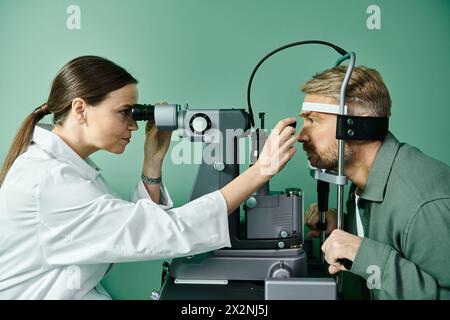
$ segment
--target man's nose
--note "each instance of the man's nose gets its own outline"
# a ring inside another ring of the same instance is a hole
[[[306,133],[306,131],[304,127],[302,127],[298,135],[297,140],[298,142],[303,143],[309,141],[309,137]]]

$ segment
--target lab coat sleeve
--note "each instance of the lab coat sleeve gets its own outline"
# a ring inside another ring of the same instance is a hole
[[[153,202],[148,193],[146,187],[145,189],[144,183],[140,180],[137,184],[135,188],[133,193],[130,198],[130,201],[135,203],[140,200],[143,199],[147,199]],[[161,183],[160,190],[160,204],[158,204],[159,207],[165,210],[169,209],[173,207],[173,202],[171,197],[164,183]]]
[[[212,192],[186,204],[166,211],[147,198],[137,200],[135,203],[126,201],[105,193],[92,181],[80,175],[72,166],[60,164],[51,169],[42,182],[36,196],[39,207],[39,239],[47,263],[54,265],[109,263],[169,258],[196,254],[230,246],[227,209],[226,203],[220,191]]]
[[[450,299],[450,269],[448,265],[450,258],[450,251],[447,244],[450,243],[450,199],[441,199],[424,204],[409,223],[404,233],[404,238],[402,242],[403,254],[386,244],[366,238],[363,239],[352,266],[351,271],[367,280],[367,284],[369,288],[376,291],[379,299]]]

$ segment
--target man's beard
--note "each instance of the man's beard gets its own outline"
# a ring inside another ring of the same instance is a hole
[[[317,168],[330,170],[337,171],[338,167],[338,141],[336,140],[334,144],[330,144],[325,151],[320,154],[319,155],[315,147],[315,146],[309,143],[304,143],[303,146],[304,151],[307,153],[308,159],[311,165]],[[345,154],[344,158],[346,162],[352,159],[352,150],[348,148],[345,148]]]

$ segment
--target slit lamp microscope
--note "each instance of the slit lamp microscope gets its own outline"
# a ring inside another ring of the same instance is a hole
[[[323,300],[340,298],[342,280],[339,274],[336,279],[327,275],[323,254],[318,265],[308,261],[307,251],[311,250],[313,244],[304,240],[304,230],[303,216],[304,210],[302,189],[289,187],[282,191],[272,191],[268,182],[243,203],[244,218],[242,220],[239,207],[229,218],[229,227],[231,247],[193,256],[173,259],[171,263],[163,262],[161,290],[152,292],[152,299],[260,299],[275,300],[316,299]],[[356,55],[328,42],[317,40],[308,40],[289,44],[272,51],[259,61],[251,75],[247,91],[248,111],[244,109],[198,109],[182,108],[178,105],[134,105],[132,111],[134,120],[154,120],[159,130],[178,130],[180,136],[194,142],[202,142],[215,150],[213,158],[200,164],[190,200],[220,189],[239,175],[238,150],[243,138],[251,138],[250,166],[257,160],[267,138],[267,132],[264,127],[264,113],[260,113],[260,129],[255,127],[250,95],[252,82],[256,72],[265,60],[279,51],[299,45],[316,44],[331,47],[342,56],[335,62],[335,67],[348,60],[348,67],[341,87],[336,137],[338,141],[338,172],[311,169],[311,176],[317,180],[318,205],[320,216],[321,243],[325,242],[326,214],[328,207],[329,184],[337,185],[337,228],[343,229],[343,217],[344,187],[347,181],[344,171],[344,140],[357,139],[372,134],[374,126],[364,125],[369,119],[345,115],[345,93],[356,59]],[[341,261],[347,269],[351,269],[351,261]]]

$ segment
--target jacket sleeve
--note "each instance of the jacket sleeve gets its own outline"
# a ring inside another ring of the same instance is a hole
[[[402,252],[398,251],[389,245],[366,238],[362,242],[354,261],[351,271],[367,280],[367,286],[377,292],[379,299],[450,299],[450,270],[448,266],[450,262],[450,251],[448,246],[450,242],[450,199],[441,199],[425,203],[409,222],[402,238]]]
[[[147,199],[152,202],[154,201],[150,198],[150,197],[146,189],[142,180],[139,180],[130,198],[130,201],[135,203],[142,199]],[[172,208],[173,206],[173,202],[171,197],[164,183],[161,183],[160,204],[158,204],[159,207],[166,210]]]
[[[107,193],[93,181],[80,175],[75,169],[68,165],[60,164],[53,168],[42,182],[37,195],[39,207],[39,236],[42,249],[48,263],[56,265],[108,263],[170,258],[195,254],[230,246],[228,227],[228,219],[226,203],[220,191],[213,192],[188,203],[182,207],[165,210],[145,195],[139,199],[139,195],[135,192],[135,202],[126,201]],[[167,207],[171,207],[171,200],[165,190],[164,195]]]

